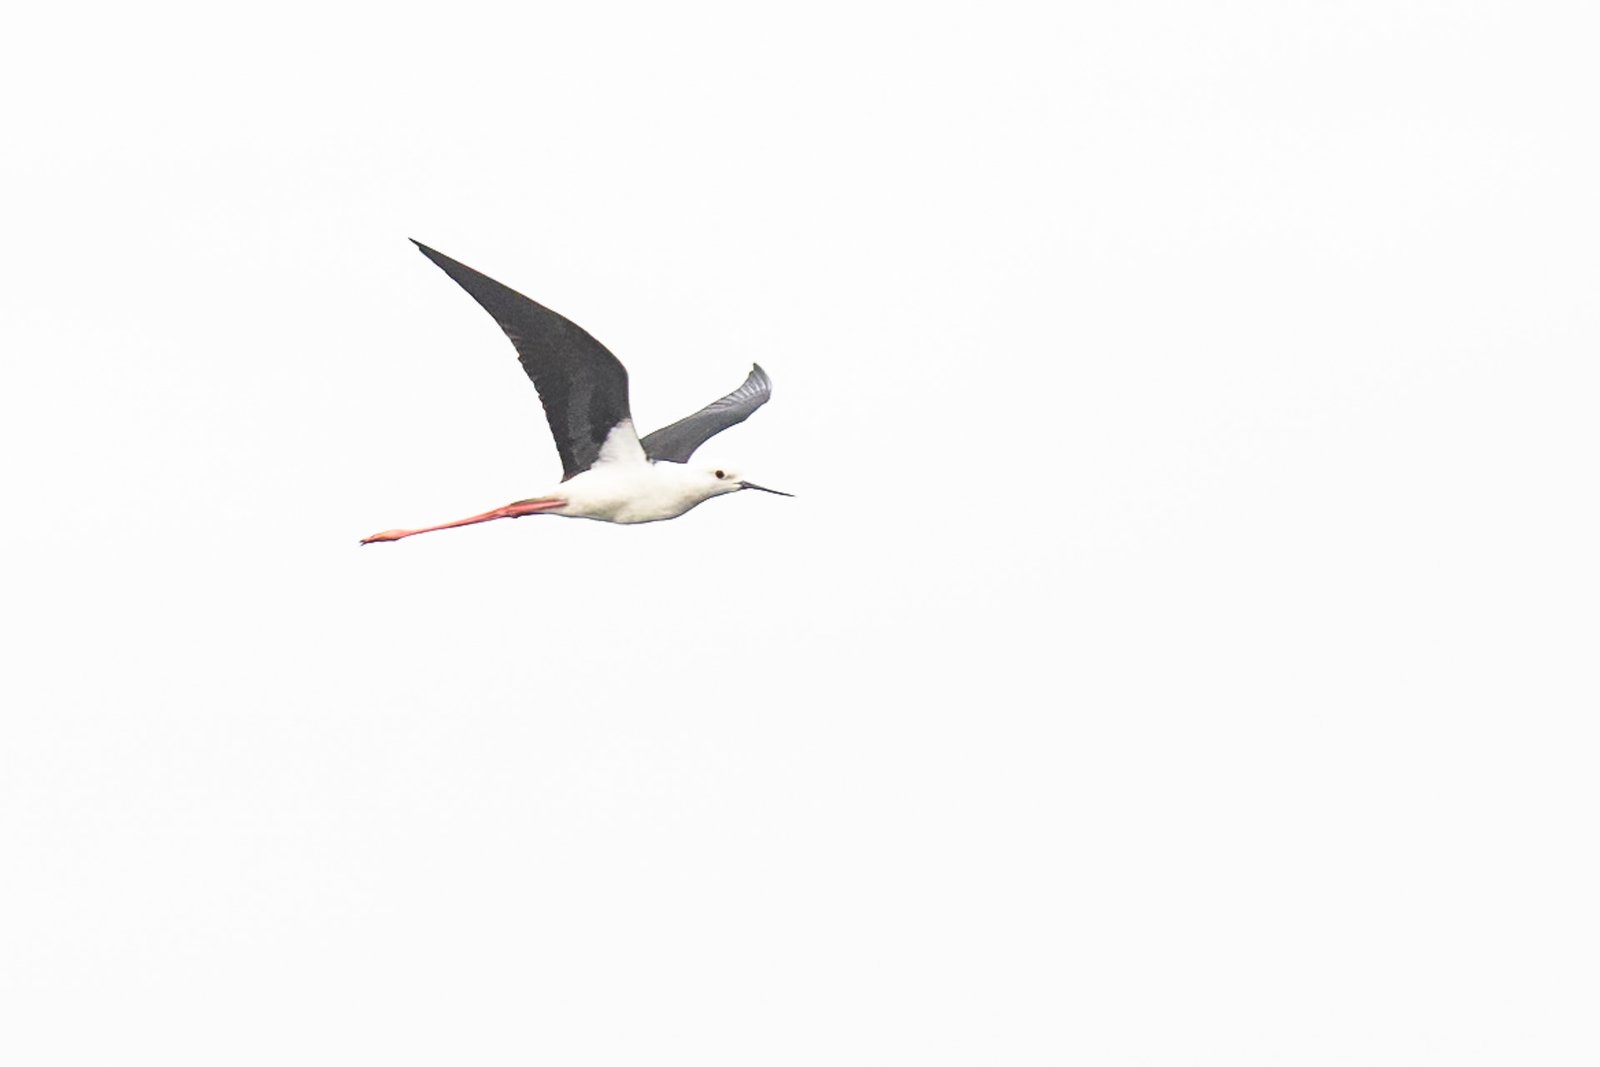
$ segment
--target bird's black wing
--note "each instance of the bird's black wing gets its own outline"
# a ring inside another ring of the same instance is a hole
[[[644,437],[641,442],[648,459],[684,463],[707,439],[745,420],[771,397],[771,380],[757,363],[739,388],[695,413]]]
[[[495,319],[517,350],[521,364],[538,391],[564,470],[563,481],[592,467],[613,427],[630,419],[627,371],[614,355],[576,324],[492,279],[414,240],[420,250],[463,288]]]

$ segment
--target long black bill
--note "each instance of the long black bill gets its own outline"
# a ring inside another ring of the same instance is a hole
[[[741,484],[741,489],[752,489],[792,498],[794,494],[772,489],[753,483],[744,480]]]

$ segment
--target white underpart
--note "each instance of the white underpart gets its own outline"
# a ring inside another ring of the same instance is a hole
[[[545,494],[567,500],[567,505],[549,513],[627,524],[657,521],[678,517],[710,497],[736,490],[739,485],[731,480],[719,480],[704,470],[673,462],[649,462],[630,420],[615,426],[602,446],[596,464]]]

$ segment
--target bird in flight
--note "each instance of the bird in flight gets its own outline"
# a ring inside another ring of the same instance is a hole
[[[745,420],[770,398],[771,381],[757,364],[739,388],[681,420],[640,438],[630,415],[627,371],[614,355],[576,324],[490,278],[416,241],[417,247],[480,304],[507,334],[540,397],[564,470],[562,482],[549,492],[457,521],[415,529],[386,530],[361,540],[365,544],[398,540],[412,535],[505,518],[549,514],[628,524],[672,519],[713,497],[748,489],[792,497],[746,480],[731,469],[690,465],[692,454],[712,436]]]

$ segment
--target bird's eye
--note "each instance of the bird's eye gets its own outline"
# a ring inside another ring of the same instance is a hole
[[[724,479],[726,475],[723,470],[717,470],[714,472],[716,478],[720,479]]]

